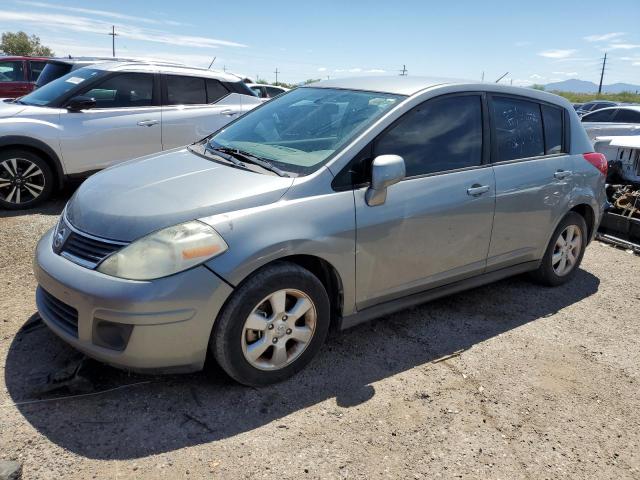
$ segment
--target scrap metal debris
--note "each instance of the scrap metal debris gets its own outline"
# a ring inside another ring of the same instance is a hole
[[[51,393],[65,389],[70,393],[78,393],[83,394],[95,391],[95,387],[91,379],[91,361],[83,356],[77,357],[62,368],[47,375],[45,382],[34,389],[34,395],[39,396]]]

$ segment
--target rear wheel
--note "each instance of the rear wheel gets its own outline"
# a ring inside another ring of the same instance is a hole
[[[54,178],[50,167],[41,157],[29,151],[16,149],[17,150],[8,150],[0,153],[0,207],[13,210],[30,208],[35,206],[48,198],[53,190]]]
[[[550,286],[556,286],[567,282],[574,276],[582,260],[587,243],[587,227],[584,218],[576,212],[569,212],[556,228],[539,267],[532,276],[540,283]]]
[[[246,385],[261,386],[281,381],[293,375],[306,366],[318,352],[326,337],[329,325],[329,299],[323,285],[312,273],[292,263],[280,262],[266,267],[255,274],[235,292],[217,320],[210,341],[210,349],[221,367],[235,380]]]

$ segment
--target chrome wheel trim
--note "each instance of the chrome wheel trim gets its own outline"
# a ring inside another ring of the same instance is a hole
[[[37,164],[30,160],[23,158],[12,158],[0,162],[0,199],[8,203],[17,204],[15,205],[28,203],[37,199],[42,193],[46,184],[45,176],[42,170]]]
[[[243,355],[252,367],[261,370],[272,371],[281,369],[291,364],[300,357],[310,343],[315,333],[317,321],[317,312],[314,304],[310,297],[301,291],[293,289],[283,289],[272,293],[263,299],[252,311],[245,321],[243,328],[241,342]]]
[[[557,276],[564,276],[571,272],[575,267],[581,252],[582,246],[582,234],[580,228],[575,225],[569,225],[562,231],[556,240],[553,253],[551,259],[552,267]]]

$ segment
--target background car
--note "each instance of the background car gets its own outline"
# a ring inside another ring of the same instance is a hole
[[[617,106],[619,103],[611,101],[597,100],[599,101],[593,101],[582,104],[582,106],[576,110],[580,116],[600,109],[610,107]]]
[[[262,102],[237,77],[202,69],[176,66],[172,64],[121,62],[108,62],[75,70],[17,100],[0,102],[0,185],[0,208],[24,208],[32,206],[45,199],[69,177],[81,177],[126,160],[189,144],[210,134]]]
[[[252,89],[257,96],[264,99],[268,99],[273,98],[277,96],[290,90],[290,89],[283,87],[265,84],[248,83],[248,87]]]
[[[592,140],[600,136],[627,135],[635,135],[640,134],[640,106],[629,105],[625,106],[610,107],[598,110],[581,117],[581,121],[587,133]]]
[[[0,57],[0,98],[16,98],[27,94],[36,88],[36,81],[49,59],[45,57],[8,56],[6,57]]]

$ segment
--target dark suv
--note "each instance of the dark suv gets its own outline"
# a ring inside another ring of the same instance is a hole
[[[28,94],[36,88],[36,82],[48,59],[49,58],[43,57],[6,56],[8,57],[0,57],[0,98],[16,98]]]

